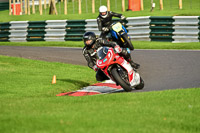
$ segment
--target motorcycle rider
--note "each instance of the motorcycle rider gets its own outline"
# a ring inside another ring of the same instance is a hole
[[[82,52],[83,52],[83,54],[88,63],[88,66],[94,70],[96,71],[96,77],[97,81],[101,81],[109,79],[101,70],[102,69],[98,69],[97,65],[96,67],[96,62],[97,58],[96,51],[99,47],[104,46],[113,47],[116,52],[123,56],[125,60],[126,60],[130,63],[132,67],[137,68],[136,62],[135,64],[131,59],[130,50],[127,50],[127,48],[120,48],[120,47],[116,42],[112,42],[105,40],[101,38],[98,38],[97,40],[95,33],[93,32],[86,32],[83,36],[83,40],[85,45]]]
[[[126,17],[121,14],[116,13],[111,11],[107,11],[107,7],[105,6],[100,6],[99,11],[99,16],[97,18],[97,22],[99,31],[101,31],[100,38],[104,38],[102,39],[106,40],[106,36],[108,35],[109,31],[109,27],[112,23],[112,17],[117,17],[121,19],[122,20],[126,19],[124,18]]]

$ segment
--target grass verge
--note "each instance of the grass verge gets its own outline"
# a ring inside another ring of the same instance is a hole
[[[199,42],[187,43],[180,43],[162,42],[157,42],[139,41],[134,41],[132,42],[136,50],[137,49],[200,49],[200,44]],[[67,41],[63,42],[0,42],[0,46],[6,45],[9,46],[51,46],[68,47],[83,47],[84,45],[82,41]]]
[[[200,131],[200,113],[199,115],[200,107],[199,100],[200,102],[200,88],[171,90],[165,91],[138,93],[118,93],[105,95],[78,97],[67,97],[69,96],[58,97],[54,96],[61,92],[72,91],[96,82],[94,76],[94,72],[87,67],[60,63],[52,63],[12,57],[0,56],[0,126],[0,132],[7,133],[19,133],[24,132],[33,133],[37,132],[48,133],[61,133],[70,132],[77,133],[112,132],[119,133],[124,132],[129,133],[136,132],[145,133],[149,132],[172,133],[196,133]],[[51,85],[51,80],[53,75],[57,75],[57,84]]]
[[[68,47],[83,47],[84,45],[85,44],[81,41],[73,41],[57,42],[53,42],[39,41],[36,41],[32,42],[0,42],[0,46],[6,45],[9,46],[41,46],[39,47],[48,46],[53,46]]]

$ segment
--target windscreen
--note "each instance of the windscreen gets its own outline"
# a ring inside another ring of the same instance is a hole
[[[97,51],[97,56],[99,60],[101,60],[105,58],[108,52],[108,49],[110,48],[106,47],[100,47]]]

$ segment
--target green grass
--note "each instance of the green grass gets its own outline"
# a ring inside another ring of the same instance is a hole
[[[95,83],[94,72],[90,69],[86,67],[59,63],[52,63],[41,61],[37,61],[12,57],[0,56],[0,128],[0,132],[3,133],[56,133],[84,133],[109,132],[122,133],[120,132],[129,133],[137,132],[144,133],[152,133],[156,132],[163,133],[196,133],[200,132],[200,103],[200,88],[186,89],[181,89],[164,91],[137,93],[117,93],[113,94],[79,97],[71,97],[65,96],[61,97],[57,97],[56,94],[63,92],[75,90],[82,88],[84,86]],[[53,75],[57,75],[57,83],[53,85],[50,83]]]
[[[186,16],[199,16],[200,12],[200,1],[198,0],[183,0],[183,8],[181,11],[178,7],[178,0],[164,0],[164,9],[162,12],[159,8],[159,0],[154,0],[155,4],[156,2],[156,7],[153,12],[150,12],[151,6],[150,0],[144,0],[144,11],[140,11],[134,12],[131,11],[121,12],[121,0],[117,0],[117,4],[115,4],[115,0],[111,0],[111,11],[113,11],[124,14],[126,17],[145,16]],[[36,7],[37,11],[36,14],[29,15],[13,16],[9,16],[9,11],[1,11],[0,14],[0,22],[19,21],[23,21],[27,20],[29,21],[50,20],[57,20],[70,19],[68,20],[75,19],[93,19],[97,17],[98,15],[98,9],[100,5],[100,1],[96,0],[96,4],[95,9],[96,13],[92,15],[91,0],[86,0],[88,1],[87,5],[88,9],[87,11],[85,0],[83,0],[82,5],[82,13],[80,16],[78,13],[78,0],[75,0],[74,6],[74,10],[73,8],[73,4],[72,2],[68,2],[68,14],[64,15],[63,3],[61,4],[57,4],[58,15],[48,15],[49,9],[45,10],[43,10],[43,16],[39,15],[38,6]],[[108,0],[102,0],[101,6],[102,5],[107,5],[106,2]],[[128,8],[128,0],[125,1],[126,9]]]
[[[6,45],[9,46],[53,46],[68,47],[83,47],[84,45],[85,44],[81,41],[70,41],[58,42],[54,42],[38,41],[34,41],[32,42],[0,42],[0,46]]]
[[[200,44],[199,42],[187,43],[179,43],[163,42],[150,42],[145,41],[141,42],[133,42],[133,46],[134,45],[136,49],[200,49]]]
[[[49,93],[51,94],[51,91],[57,91],[56,93],[63,91],[69,91],[78,89],[84,86],[89,85],[89,83],[94,83],[95,81],[94,74],[89,68],[81,66],[76,66],[68,64],[56,63],[52,63],[39,61],[27,60],[20,58],[15,58],[0,56],[0,82],[1,86],[0,87],[2,89],[6,89],[3,91],[8,92],[12,91],[14,93],[4,93],[6,94],[10,94],[7,96],[12,97],[13,95],[18,96],[16,95],[22,96],[20,95],[27,96],[31,96],[32,94],[36,95],[38,92],[41,96],[42,95]],[[58,84],[54,85],[51,85],[51,82],[53,75],[57,75]],[[25,90],[22,89],[24,88]]]
[[[199,42],[191,43],[180,43],[162,42],[157,42],[139,41],[134,41],[132,42],[136,50],[137,49],[200,49],[200,44]],[[68,47],[83,47],[84,45],[82,41],[67,41],[63,42],[0,42],[0,46],[6,45],[7,46],[51,46]]]

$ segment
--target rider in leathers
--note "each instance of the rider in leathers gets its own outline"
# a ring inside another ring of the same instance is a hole
[[[107,7],[105,6],[101,6],[99,9],[99,16],[97,18],[97,22],[99,31],[101,31],[100,38],[106,39],[107,34],[108,36],[109,31],[109,27],[112,23],[112,17],[117,17],[123,19],[121,20],[126,19],[124,18],[126,17],[121,14],[115,13],[111,11],[107,11]]]
[[[98,38],[97,40],[95,33],[93,32],[86,32],[83,36],[83,38],[85,46],[82,51],[84,56],[88,63],[88,66],[93,69],[97,72],[96,75],[96,79],[97,81],[101,81],[109,79],[101,70],[97,68],[96,63],[97,56],[96,55],[96,51],[99,47],[104,46],[113,47],[115,51],[125,58],[132,66],[131,61],[131,57],[129,51],[128,52],[126,48],[120,48],[120,46],[115,42],[108,41],[101,38]]]

